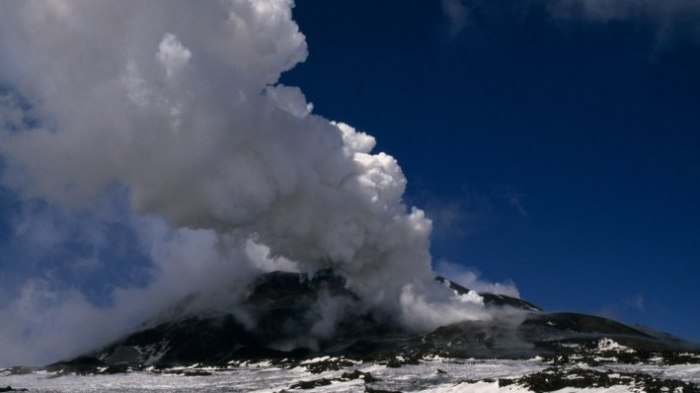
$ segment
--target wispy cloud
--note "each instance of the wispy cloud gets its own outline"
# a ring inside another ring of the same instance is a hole
[[[631,307],[641,312],[645,311],[646,307],[645,306],[645,298],[643,294],[639,293],[635,295],[626,299],[627,304]]]
[[[269,258],[269,249],[250,243],[238,250],[222,245],[225,240],[210,230],[174,229],[157,217],[134,215],[129,207],[126,194],[117,190],[106,196],[90,209],[69,209],[52,203],[22,200],[14,217],[6,217],[12,224],[11,232],[0,246],[0,320],[0,367],[19,365],[39,365],[76,355],[114,339],[191,293],[204,292],[227,293],[221,299],[235,299],[236,288],[241,288],[259,272],[290,268],[288,260],[276,261]]]
[[[505,202],[509,207],[517,212],[520,216],[525,217],[529,215],[525,207],[525,194],[519,191],[511,186],[499,186],[494,190],[493,194],[494,198]]]
[[[639,23],[648,27],[653,31],[655,50],[661,50],[682,40],[700,41],[700,1],[694,0],[527,0],[520,2],[511,2],[484,0],[442,0],[442,9],[449,22],[450,32],[454,35],[461,33],[474,19],[472,15],[475,11],[484,16],[493,16],[503,12],[525,15],[534,10],[543,10],[552,18],[558,21],[584,21],[592,23],[624,22]]]
[[[443,0],[441,1],[443,11],[448,20],[450,33],[453,37],[462,32],[467,25],[469,17],[469,11],[466,5],[460,0]]]
[[[656,45],[665,45],[679,40],[686,39],[696,40],[700,39],[700,2],[693,0],[559,0],[548,3],[549,9],[555,17],[562,19],[580,19],[599,22],[620,21],[636,21],[650,25],[655,31]]]
[[[524,193],[512,186],[500,185],[487,192],[465,192],[455,198],[444,198],[432,195],[422,197],[420,205],[424,206],[428,215],[433,222],[433,231],[434,239],[441,241],[451,241],[477,234],[489,229],[504,217],[510,217],[516,219],[527,219],[528,213]]]
[[[552,10],[557,11],[559,16],[580,17],[585,17],[593,19],[608,20],[617,19],[648,18],[660,21],[665,20],[669,22],[677,18],[682,18],[682,14],[694,13],[700,11],[700,3],[694,0],[572,0],[559,0],[549,3]]]
[[[474,193],[469,193],[454,199],[448,199],[432,196],[426,199],[424,205],[428,215],[433,222],[433,227],[434,237],[447,240],[452,240],[469,236],[480,232],[487,226],[493,214],[494,207],[492,201],[487,197]]]
[[[623,320],[632,315],[641,315],[647,312],[647,304],[645,296],[642,292],[627,295],[616,301],[614,301],[605,305],[595,313],[604,317]]]

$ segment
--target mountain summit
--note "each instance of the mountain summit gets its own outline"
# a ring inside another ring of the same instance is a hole
[[[320,356],[329,356],[376,362],[413,362],[429,356],[452,358],[516,358],[585,356],[618,348],[626,348],[620,353],[631,361],[657,353],[680,353],[684,351],[700,351],[700,346],[669,335],[638,327],[631,327],[609,319],[577,313],[550,313],[527,301],[503,295],[475,292],[443,277],[435,280],[459,295],[480,296],[486,308],[494,311],[494,319],[483,321],[464,321],[441,327],[429,332],[410,332],[375,314],[352,306],[359,301],[358,297],[345,287],[344,278],[327,269],[310,278],[295,273],[275,272],[263,275],[255,282],[235,309],[203,312],[192,311],[196,296],[185,299],[170,310],[133,333],[101,349],[71,360],[53,364],[50,369],[84,372],[112,369],[179,366],[195,364],[224,365],[239,362],[264,360],[297,361]],[[325,301],[338,308],[333,330],[324,332],[319,327],[319,304]]]

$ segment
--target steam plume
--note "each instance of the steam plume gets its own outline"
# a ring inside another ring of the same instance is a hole
[[[229,258],[242,277],[249,275],[251,257],[232,251],[255,247],[269,254],[259,260],[285,258],[305,273],[331,267],[347,275],[350,288],[359,293],[367,307],[381,307],[415,328],[425,328],[460,319],[485,317],[479,306],[455,306],[428,290],[432,277],[429,247],[431,223],[420,209],[406,207],[401,199],[407,183],[395,159],[383,153],[372,153],[374,138],[345,124],[333,122],[312,113],[312,107],[298,88],[278,84],[280,74],[307,58],[306,42],[291,16],[292,0],[168,1],[27,1],[0,2],[0,79],[16,93],[4,95],[1,113],[5,126],[0,136],[0,152],[7,162],[4,182],[27,198],[40,198],[71,208],[87,208],[116,186],[127,188],[129,204],[138,214],[161,218],[178,231],[206,231],[237,256]]]

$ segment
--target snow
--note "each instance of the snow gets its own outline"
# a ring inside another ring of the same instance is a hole
[[[629,386],[621,385],[610,386],[612,387],[602,388],[584,388],[586,389],[578,388],[566,388],[558,390],[552,393],[634,393],[638,392]]]
[[[638,372],[652,375],[660,378],[671,379],[678,379],[693,383],[700,384],[700,364],[671,365],[655,364],[641,364],[637,365],[608,365],[610,369],[616,372]]]
[[[631,353],[636,351],[628,347],[622,345],[611,339],[607,338],[603,338],[598,341],[598,345],[597,350],[601,352],[609,351],[618,352]]]
[[[486,382],[478,382],[474,383],[461,383],[451,386],[439,387],[435,389],[423,390],[419,392],[444,393],[491,393],[510,392],[514,393],[519,392],[528,392],[530,391],[519,386],[513,386],[499,387],[497,382],[490,383]]]
[[[452,386],[439,387],[439,388],[420,391],[420,392],[441,393],[532,393],[527,388],[517,385],[510,385],[500,388],[498,382],[477,382],[475,383],[462,383]],[[626,386],[619,385],[606,388],[589,388],[585,389],[577,388],[565,388],[552,393],[632,393],[635,391]]]
[[[319,357],[306,360],[301,362],[300,364],[304,365],[308,364],[312,364],[330,360],[333,359],[329,356],[321,356],[323,357]]]
[[[270,393],[281,391],[300,381],[310,381],[325,378],[330,380],[337,379],[345,372],[357,370],[370,373],[380,381],[371,384],[372,388],[408,392],[441,393],[459,392],[486,393],[530,393],[529,389],[517,384],[499,386],[498,379],[513,379],[545,369],[550,366],[539,359],[521,360],[459,360],[436,357],[422,361],[419,365],[405,365],[399,368],[391,368],[376,363],[361,363],[339,370],[313,374],[304,367],[286,368],[272,365],[266,362],[242,365],[222,370],[205,369],[213,374],[206,376],[190,376],[149,372],[132,372],[125,374],[81,376],[72,375],[59,377],[44,371],[23,375],[9,375],[8,371],[0,372],[0,385],[28,389],[33,392],[46,393],[89,393],[96,392],[129,393],[164,392],[247,392]],[[690,382],[700,383],[700,365],[688,365],[666,366],[648,364],[644,365],[606,365],[605,371],[610,368],[609,374],[620,373],[641,372],[664,378],[679,379]],[[354,392],[363,391],[365,382],[361,379],[348,380],[334,380],[332,384],[305,391],[316,392]],[[630,386],[612,386],[605,388],[579,389],[567,388],[557,391],[557,393],[632,393]],[[318,358],[305,362],[306,364],[337,359],[333,358]]]

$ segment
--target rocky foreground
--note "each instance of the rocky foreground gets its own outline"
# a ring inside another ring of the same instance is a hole
[[[110,369],[101,367],[84,375],[66,369],[54,370],[27,370],[11,369],[0,372],[1,383],[23,387],[36,392],[283,392],[303,391],[324,392],[373,392],[377,393],[400,392],[476,392],[480,393],[513,392],[626,392],[693,393],[700,392],[700,356],[691,354],[676,354],[686,356],[683,360],[678,356],[671,358],[655,355],[643,362],[627,363],[618,361],[618,357],[625,358],[632,351],[610,340],[602,340],[596,349],[578,351],[567,358],[537,358],[519,360],[499,359],[449,359],[436,356],[407,361],[400,357],[380,362],[364,362],[342,357],[324,357],[295,361],[284,359],[274,361],[236,362],[217,367],[199,364],[186,366]]]

